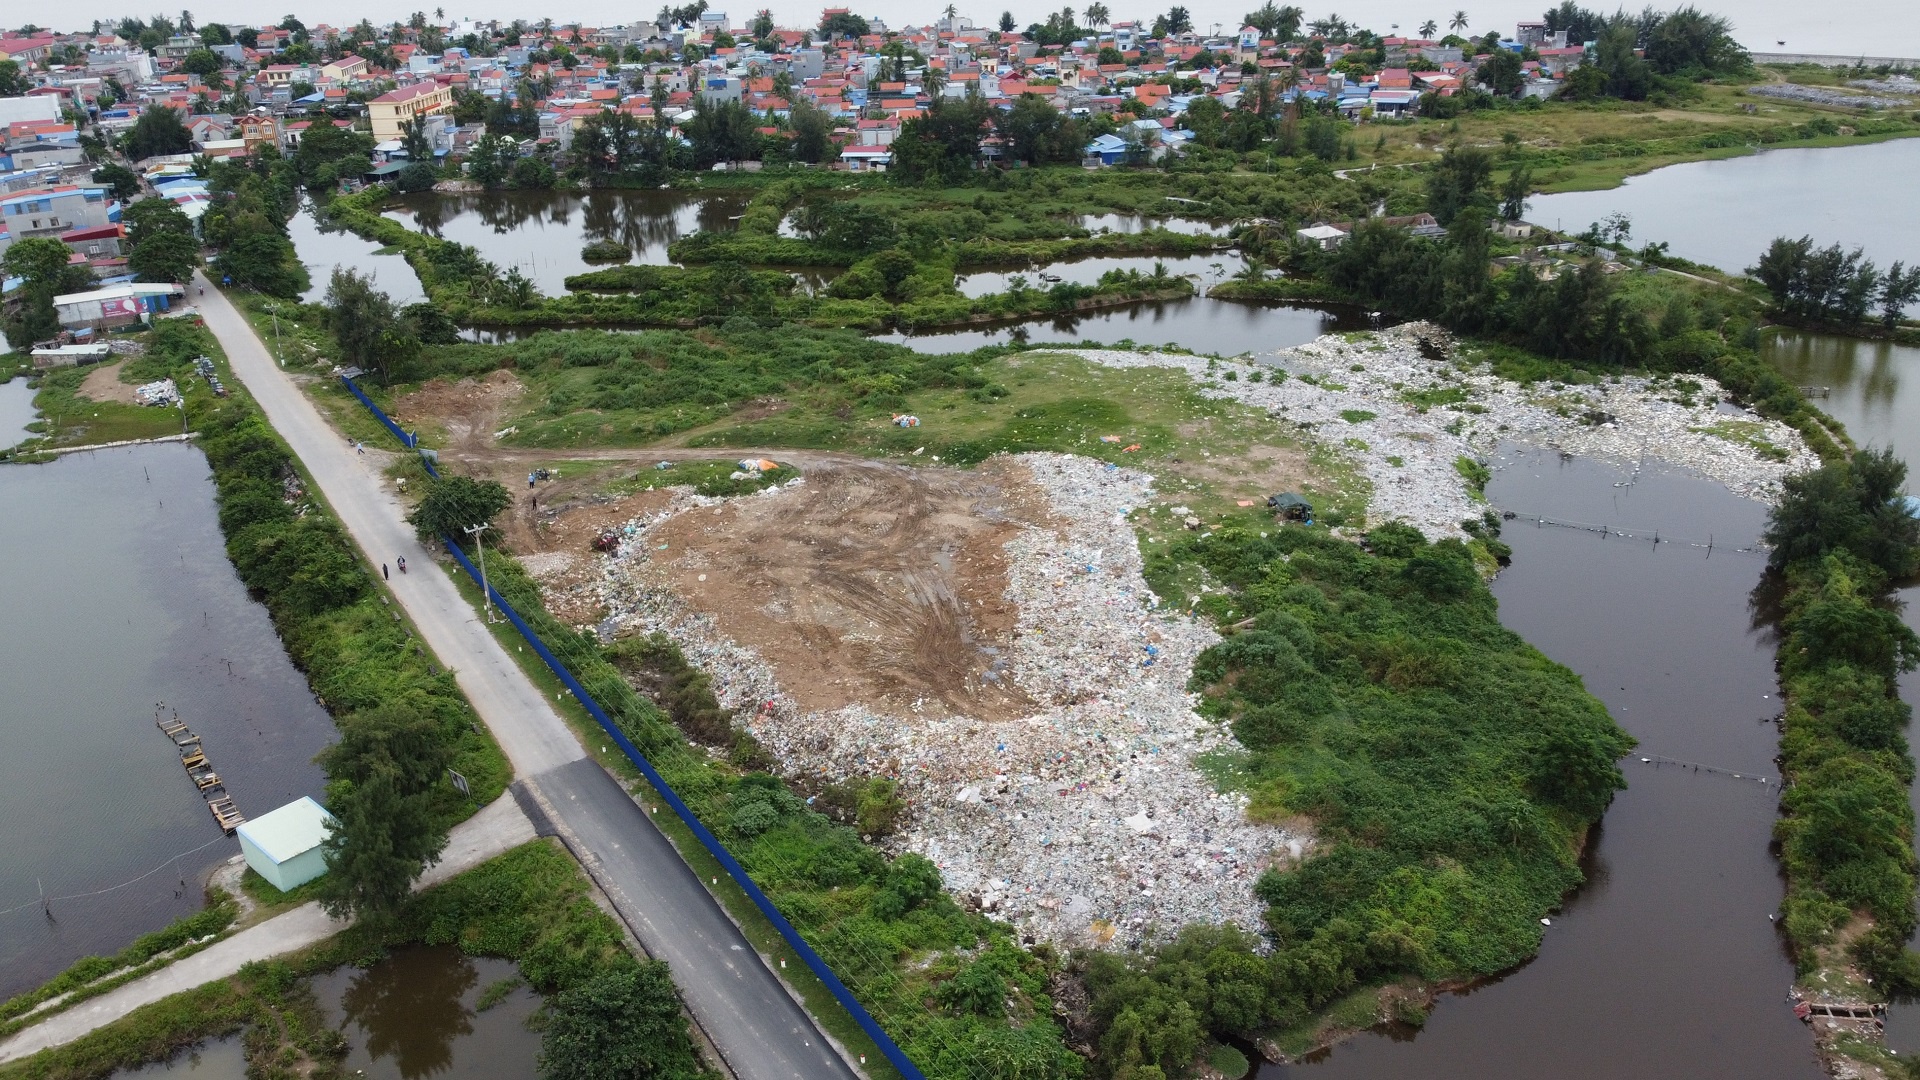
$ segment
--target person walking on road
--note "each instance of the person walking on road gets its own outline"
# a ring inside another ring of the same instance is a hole
[[[390,580],[389,569],[388,564],[384,563],[382,565],[383,581]]]
[[[364,456],[364,442],[355,442],[356,450],[359,455]]]
[[[528,476],[528,486],[529,490],[533,489],[535,485],[536,477],[535,473],[530,472]]]
[[[404,575],[407,571],[407,564],[404,556],[397,557],[397,565],[400,572]]]

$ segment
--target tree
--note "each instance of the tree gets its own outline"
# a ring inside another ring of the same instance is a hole
[[[1652,87],[1653,75],[1645,60],[1637,54],[1638,36],[1635,27],[1630,22],[1616,22],[1602,32],[1596,43],[1594,65],[1606,77],[1603,89],[1605,96],[1629,100],[1644,100]]]
[[[1476,81],[1488,87],[1490,91],[1500,96],[1513,97],[1525,83],[1525,74],[1519,55],[1504,48],[1497,48],[1490,56],[1480,64],[1475,74]]]
[[[24,76],[18,62],[10,59],[0,60],[0,97],[10,97],[23,96],[32,86],[32,82]]]
[[[58,317],[52,304],[53,297],[66,292],[80,291],[92,283],[91,273],[83,266],[73,266],[69,249],[56,238],[30,238],[15,241],[0,258],[0,266],[9,275],[24,279],[17,309],[6,323],[8,340],[21,352],[33,343],[52,337],[59,329]]]
[[[1304,10],[1295,6],[1277,6],[1269,0],[1260,8],[1243,16],[1243,25],[1253,26],[1262,32],[1262,36],[1284,42],[1291,40],[1297,36],[1304,19]]]
[[[426,116],[416,115],[402,122],[400,140],[404,151],[411,162],[430,165],[433,155],[431,142],[426,133]]]
[[[326,322],[334,337],[344,363],[368,370],[379,370],[391,381],[390,362],[386,347],[403,330],[394,306],[389,296],[375,288],[372,279],[351,269],[334,268],[324,300],[327,310]]]
[[[1015,18],[1010,11],[1003,11],[998,23],[1001,33],[1012,33],[1015,29],[1017,25]]]
[[[153,233],[137,244],[133,244],[128,260],[128,268],[134,272],[141,282],[186,282],[191,279],[193,271],[201,265],[200,245],[190,236],[176,231],[168,230]]]
[[[129,203],[141,191],[141,183],[139,175],[116,163],[108,163],[93,171],[92,180],[96,183],[108,185],[112,190],[114,198],[124,204]]]
[[[696,1080],[705,1074],[693,1056],[685,1019],[666,964],[653,961],[642,963],[624,963],[555,996],[549,1009],[537,1066],[542,1080]]]
[[[1110,8],[1102,2],[1096,2],[1087,6],[1085,10],[1085,17],[1089,25],[1096,27],[1105,27],[1110,25]]]
[[[127,205],[122,214],[122,224],[127,228],[127,242],[136,247],[154,235],[170,231],[191,238],[194,233],[192,221],[175,203],[163,198],[148,198]]]
[[[1429,18],[1421,23],[1418,29],[1419,33],[1423,39],[1431,40],[1433,35],[1437,32],[1438,26],[1437,22]]]
[[[445,536],[458,540],[466,527],[488,523],[512,504],[512,496],[499,482],[454,475],[448,475],[429,482],[425,495],[408,517],[423,540],[433,541]]]
[[[406,900],[413,882],[438,859],[448,840],[444,816],[435,811],[434,797],[453,758],[449,741],[436,722],[398,705],[384,705],[349,716],[341,725],[341,740],[321,753],[318,760],[328,775],[328,802],[334,818],[323,844],[328,870],[318,889],[321,906],[337,917],[356,915],[377,920],[392,917]]]
[[[1522,166],[1511,170],[1501,189],[1501,203],[1500,216],[1507,221],[1518,221],[1525,215],[1532,182],[1530,167]]]
[[[233,43],[234,39],[232,33],[224,24],[214,23],[201,27],[200,34],[203,44],[210,46],[226,45]]]
[[[815,164],[831,160],[833,149],[831,137],[832,119],[826,112],[803,98],[792,103],[789,121],[793,135],[792,153],[795,160]]]
[[[165,106],[154,105],[143,111],[125,138],[124,149],[130,159],[137,161],[156,156],[183,154],[191,150],[192,138],[175,111]]]
[[[1456,216],[1469,207],[1490,208],[1490,199],[1485,190],[1490,180],[1493,162],[1491,153],[1481,147],[1456,145],[1449,147],[1435,164],[1427,182],[1428,210],[1442,225],[1450,225]]]
[[[1453,15],[1449,23],[1449,29],[1457,33],[1464,31],[1470,25],[1468,13],[1463,10],[1457,10]]]
[[[1906,478],[1906,466],[1889,448],[1861,450],[1851,460],[1828,463],[1813,471],[1785,478],[1781,498],[1772,511],[1764,537],[1770,547],[1769,564],[1776,572],[1804,562],[1817,562],[1836,552],[1850,552],[1895,580],[1913,572],[1916,560],[1920,558],[1920,522],[1894,502]]]
[[[751,23],[751,32],[756,39],[764,39],[769,37],[775,29],[775,23],[770,9],[763,9],[756,13]]]
[[[206,47],[193,49],[180,63],[180,68],[189,73],[198,75],[207,80],[219,74],[224,65],[223,59]]]
[[[1050,103],[1034,94],[1024,92],[1007,111],[996,113],[995,123],[1012,159],[1035,165],[1077,161],[1084,145],[1078,123],[1063,114]]]
[[[1166,30],[1167,34],[1175,36],[1189,32],[1193,29],[1193,25],[1189,10],[1183,6],[1175,6],[1170,9],[1165,17]]]
[[[1895,261],[1882,279],[1880,299],[1884,329],[1890,333],[1896,329],[1906,307],[1920,298],[1920,264],[1908,270],[1902,262]]]
[[[824,18],[819,27],[821,34],[829,39],[837,37],[857,38],[866,36],[869,32],[869,25],[864,18],[844,11],[839,11]]]
[[[1751,66],[1748,54],[1733,38],[1730,23],[1724,17],[1707,14],[1690,5],[1668,13],[1652,29],[1645,41],[1645,59],[1654,70],[1664,75],[1691,74],[1697,77],[1746,72]]]

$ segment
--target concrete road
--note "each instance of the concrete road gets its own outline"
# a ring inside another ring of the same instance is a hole
[[[740,1080],[850,1079],[857,1074],[833,1048],[633,799],[588,755],[551,705],[496,640],[416,538],[372,458],[358,454],[275,362],[251,327],[220,291],[210,287],[198,301],[201,313],[227,353],[234,374],[248,389],[309,472],[349,533],[374,563],[407,555],[410,573],[392,575],[392,590],[435,655],[454,672],[458,683],[561,833],[648,952],[669,962],[689,1010]]]
[[[348,924],[328,917],[317,903],[309,903],[256,924],[179,961],[52,1016],[0,1042],[0,1064],[68,1043],[141,1007],[237,973],[244,964],[297,951],[339,933]],[[415,889],[429,887],[536,838],[534,826],[511,795],[502,796],[453,829],[441,861],[425,873]]]

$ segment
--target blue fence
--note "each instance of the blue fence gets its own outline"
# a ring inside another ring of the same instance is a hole
[[[477,567],[450,537],[442,536],[443,545],[476,583],[482,585],[491,599],[535,652],[660,794],[662,798],[770,922],[805,965],[820,979],[902,1076],[914,1080],[924,1080],[924,1075],[756,884],[715,835],[711,833],[605,711],[498,591],[485,584]],[[347,377],[341,380],[366,408],[405,445],[417,449],[417,440],[401,429]],[[422,460],[430,475],[439,476],[431,459],[422,454]]]

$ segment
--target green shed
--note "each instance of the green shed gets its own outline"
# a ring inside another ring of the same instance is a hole
[[[323,843],[333,817],[311,797],[302,798],[240,825],[237,833],[247,864],[276,888],[286,893],[326,872]]]

